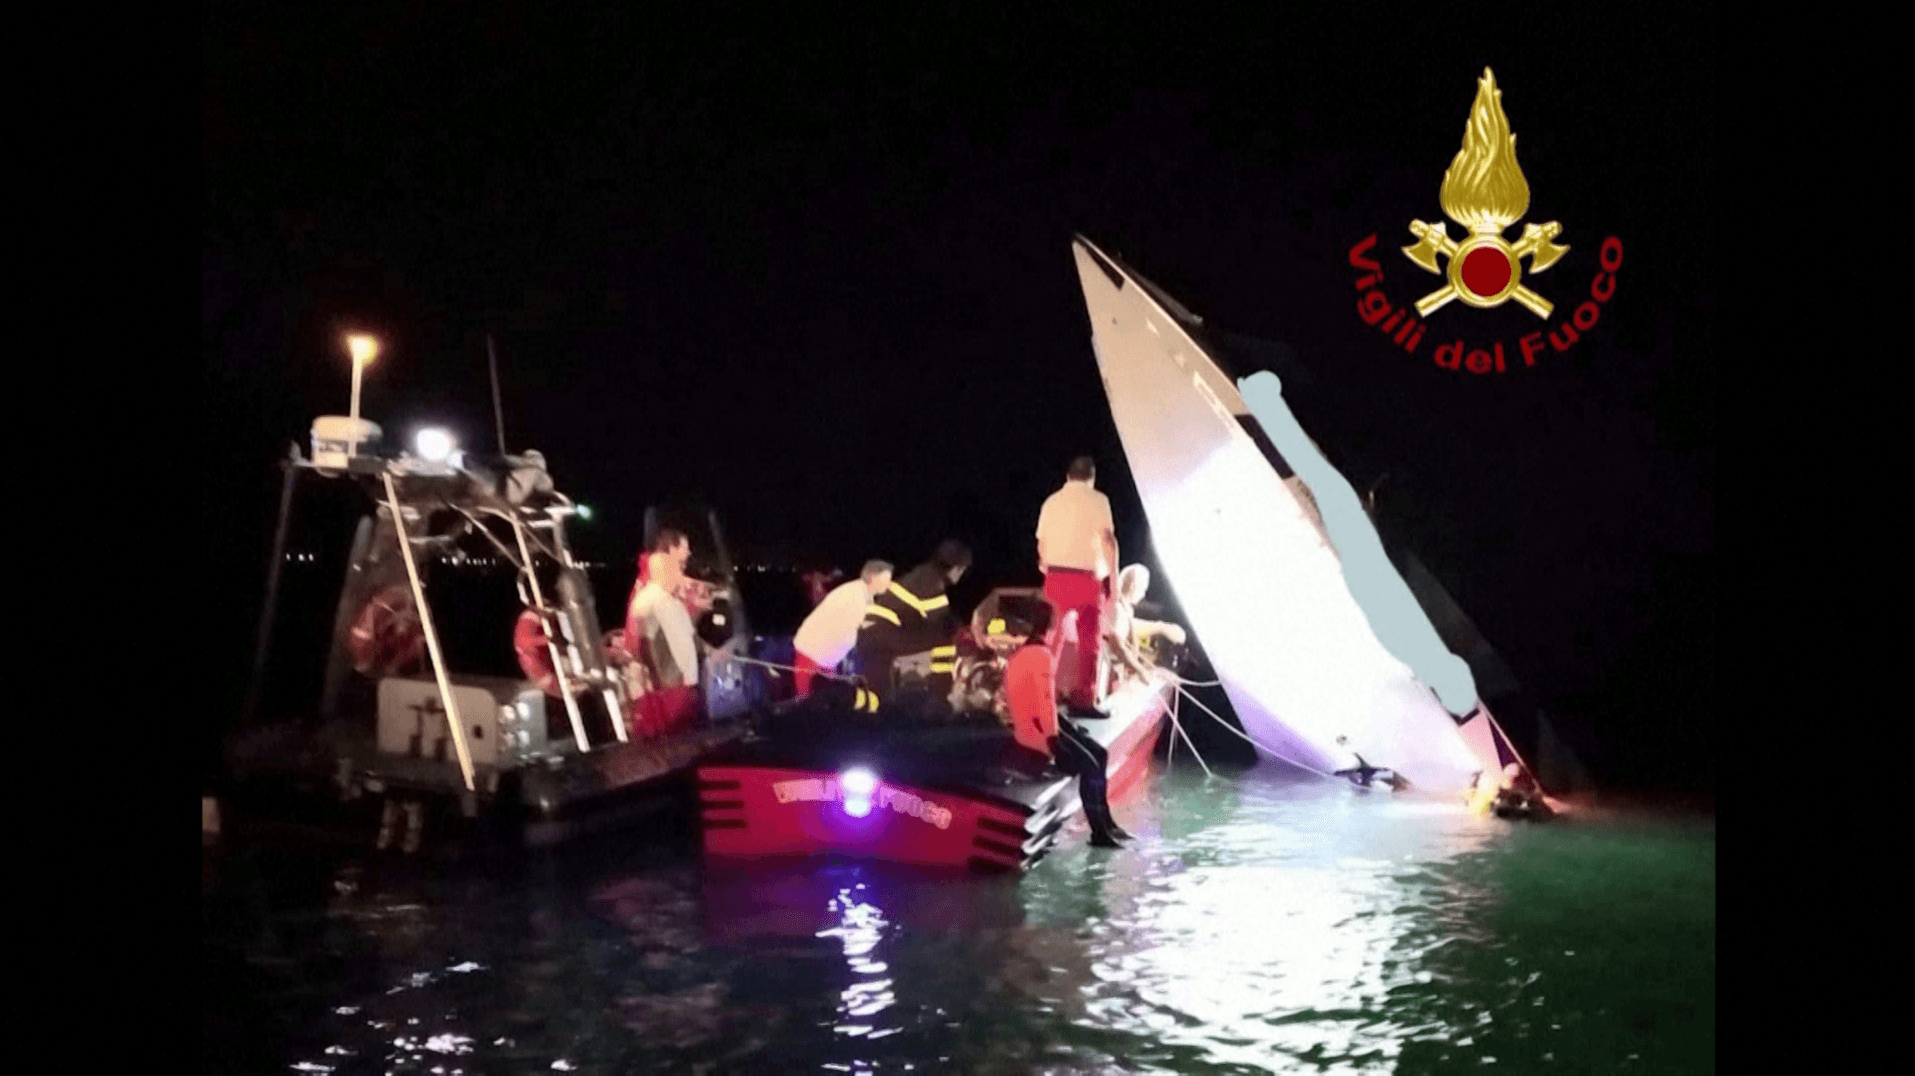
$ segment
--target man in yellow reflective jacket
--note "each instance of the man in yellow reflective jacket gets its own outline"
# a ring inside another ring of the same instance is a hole
[[[932,558],[912,569],[875,597],[865,613],[855,647],[861,675],[881,698],[889,697],[893,686],[893,662],[906,655],[929,654],[932,678],[948,687],[956,663],[955,639],[961,624],[950,604],[946,589],[957,582],[971,563],[971,551],[960,541],[948,540],[940,544]]]

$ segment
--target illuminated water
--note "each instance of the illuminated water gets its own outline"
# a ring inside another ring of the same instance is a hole
[[[209,864],[206,897],[206,1068],[224,1072],[450,1073],[571,1072],[849,1073],[1710,1072],[1714,1070],[1715,862],[1713,821],[1609,817],[1560,826],[1518,826],[1258,771],[1213,781],[1179,770],[1117,813],[1140,840],[1115,855],[1086,848],[1081,829],[1022,882],[925,880],[851,866],[730,881],[707,879],[690,850],[618,840],[521,862],[434,868],[366,854],[232,847]]]

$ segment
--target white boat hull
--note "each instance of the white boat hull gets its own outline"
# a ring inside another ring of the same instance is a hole
[[[1155,551],[1238,716],[1263,755],[1326,774],[1365,763],[1394,770],[1420,789],[1463,792],[1496,758],[1493,738],[1486,758],[1428,687],[1382,644],[1345,581],[1341,563],[1297,478],[1283,479],[1238,418],[1249,413],[1236,386],[1183,326],[1171,300],[1157,296],[1081,239],[1073,245],[1092,325],[1093,343],[1110,406],[1148,519]],[[1481,707],[1469,725],[1490,724]]]

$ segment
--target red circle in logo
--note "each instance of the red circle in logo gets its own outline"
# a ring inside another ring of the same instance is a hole
[[[1496,248],[1484,246],[1469,252],[1465,257],[1461,272],[1461,276],[1465,287],[1475,295],[1487,297],[1499,294],[1510,282],[1512,270],[1508,256]]]

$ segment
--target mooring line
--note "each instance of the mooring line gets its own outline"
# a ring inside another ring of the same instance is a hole
[[[1304,770],[1326,777],[1334,777],[1334,775],[1295,761],[1280,753],[1231,725],[1183,687],[1180,681],[1178,691],[1229,731],[1250,743],[1273,757]]]

